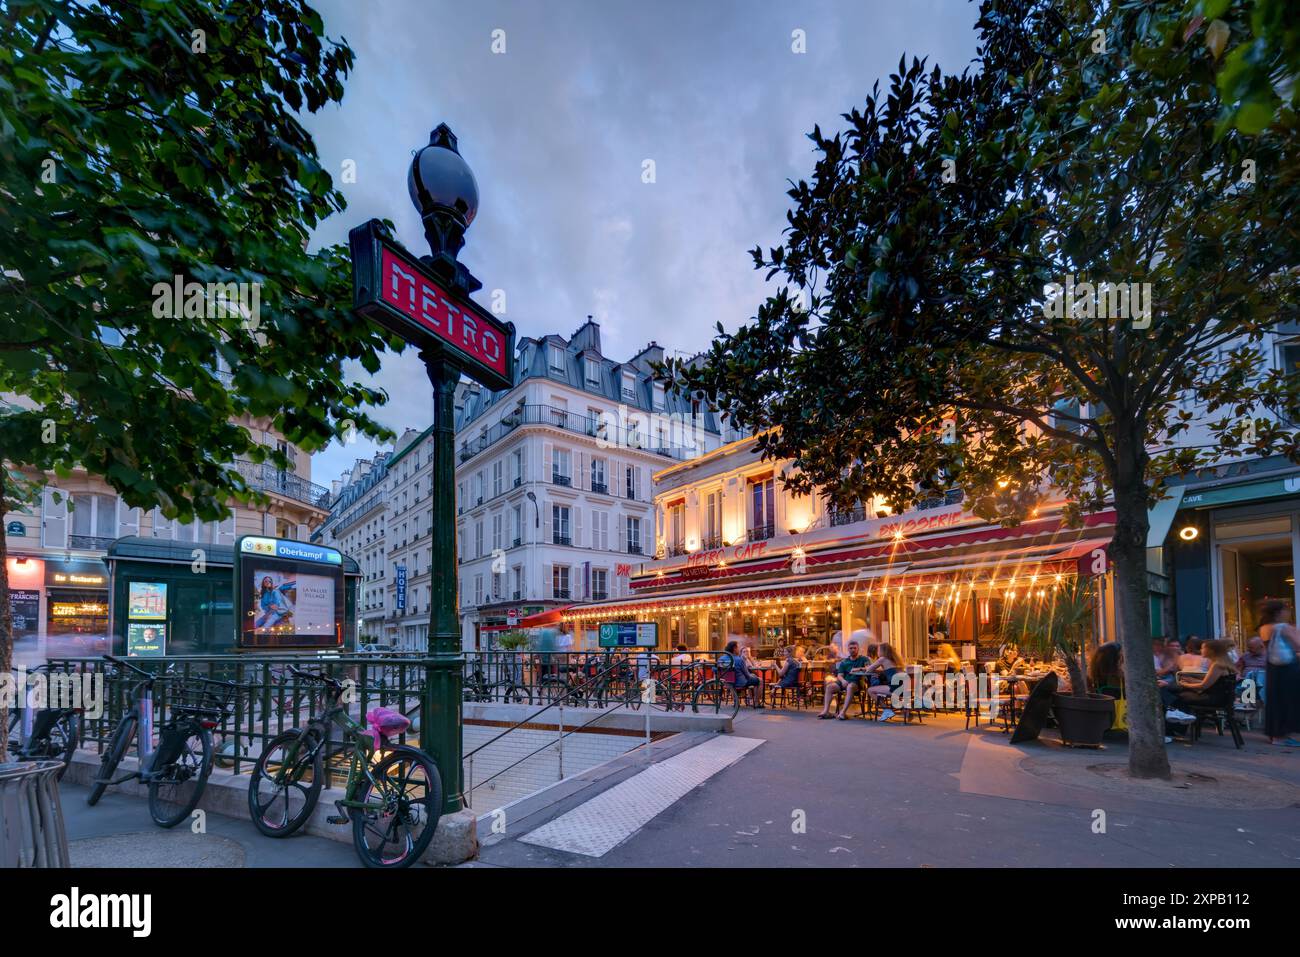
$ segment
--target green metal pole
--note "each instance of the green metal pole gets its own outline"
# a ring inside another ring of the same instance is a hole
[[[434,396],[432,495],[431,603],[428,636],[429,661],[421,731],[421,747],[437,762],[445,793],[444,814],[461,810],[463,737],[462,706],[463,660],[457,604],[457,568],[456,564],[454,394],[460,371],[437,353],[421,352]]]

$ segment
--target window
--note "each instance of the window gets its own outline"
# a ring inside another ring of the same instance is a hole
[[[555,565],[553,568],[552,577],[553,593],[555,598],[569,599],[570,595],[570,586],[569,567],[565,565]]]
[[[513,590],[512,599],[519,600],[523,598],[523,567],[516,565],[513,569]]]
[[[598,359],[590,357],[584,359],[585,377],[586,383],[590,386],[599,386],[601,381],[600,376],[600,363]]]
[[[626,520],[626,547],[628,552],[632,554],[640,554],[642,538],[641,535],[641,518],[629,516]]]
[[[708,549],[721,547],[720,514],[720,493],[716,491],[707,494],[706,501],[704,540],[701,547]]]
[[[484,526],[482,520],[475,522],[475,558],[481,558],[484,553]]]
[[[504,462],[498,459],[493,465],[493,496],[498,496],[502,494],[504,482]]]
[[[607,493],[608,489],[606,481],[606,459],[599,457],[592,457],[590,469],[591,491],[601,493]]]
[[[513,484],[516,486],[522,484],[523,476],[523,452],[521,447],[512,451],[512,470]]]
[[[609,513],[601,510],[592,510],[592,539],[591,544],[593,548],[601,550],[609,550],[609,545],[608,527],[609,523]]]
[[[514,545],[518,545],[522,543],[523,535],[523,509],[522,505],[515,505],[513,508],[513,520],[512,527],[513,531],[512,536]]]
[[[639,481],[639,471],[637,467],[633,466],[627,466],[625,470],[625,494],[627,499],[634,500],[638,499]]]
[[[553,535],[553,544],[571,545],[570,528],[570,507],[561,505],[553,505],[552,521]]]
[[[483,603],[483,577],[481,574],[475,576],[475,599],[474,604],[478,605]]]
[[[665,385],[661,382],[654,382],[652,390],[652,407],[653,411],[660,412],[664,410],[665,406]]]
[[[634,373],[628,372],[624,372],[622,379],[621,396],[626,401],[635,401],[635,390],[636,382]]]
[[[668,548],[669,555],[679,555],[685,552],[684,532],[685,520],[685,507],[683,501],[668,507],[668,525],[669,529]]]
[[[504,547],[503,536],[504,516],[499,513],[492,515],[492,526],[493,530],[492,539],[494,551]]]
[[[553,453],[552,462],[552,483],[562,485],[571,485],[571,454],[569,450],[556,448]]]
[[[749,537],[752,542],[773,537],[774,532],[774,481],[771,477],[750,482],[751,507]]]
[[[606,569],[592,569],[591,574],[591,600],[603,600],[609,597],[607,584],[608,582],[608,573]]]
[[[109,495],[78,493],[71,496],[72,506],[72,535],[115,539],[118,535],[117,514],[117,497]]]
[[[555,345],[551,345],[547,348],[549,369],[551,373],[564,377],[566,373],[565,353],[563,349]]]

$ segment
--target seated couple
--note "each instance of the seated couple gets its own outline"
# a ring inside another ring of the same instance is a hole
[[[850,640],[847,646],[847,655],[836,664],[834,673],[826,679],[824,706],[817,718],[847,720],[847,711],[865,678],[867,687],[865,693],[880,697],[888,696],[892,690],[893,677],[903,666],[902,658],[890,644],[868,644],[865,656],[861,654],[861,646],[858,640]],[[830,713],[835,694],[841,695],[841,704],[835,716]],[[894,712],[886,707],[881,712],[878,720],[885,721],[894,716]],[[863,632],[868,638],[871,632]]]

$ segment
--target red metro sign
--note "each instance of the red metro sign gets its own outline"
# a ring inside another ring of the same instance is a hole
[[[390,238],[380,222],[372,220],[353,230],[349,237],[352,256],[355,311],[418,347],[436,346],[473,379],[494,390],[511,388],[515,334],[513,323],[502,323],[469,298],[450,292],[425,265]]]

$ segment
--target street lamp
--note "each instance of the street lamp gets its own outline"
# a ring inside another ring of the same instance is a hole
[[[514,381],[515,330],[468,297],[483,286],[456,258],[478,209],[478,187],[471,171],[459,153],[456,136],[441,123],[413,158],[408,175],[408,192],[423,222],[430,255],[417,257],[399,244],[385,225],[374,218],[350,231],[354,314],[373,321],[393,335],[417,347],[433,389],[433,477],[431,565],[437,570],[430,587],[428,680],[423,698],[421,744],[437,761],[443,780],[447,812],[459,810],[462,787],[462,654],[456,590],[455,531],[454,392],[462,373],[491,390],[509,389]]]

